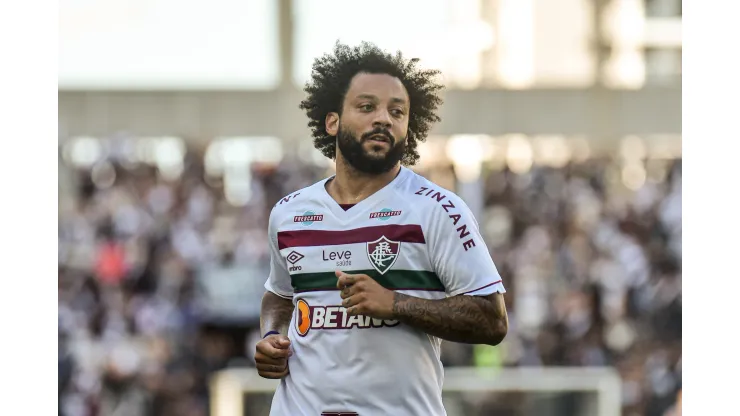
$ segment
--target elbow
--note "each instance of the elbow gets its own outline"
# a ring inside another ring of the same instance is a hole
[[[489,336],[485,343],[489,345],[495,346],[500,344],[505,338],[508,332],[508,319],[505,317],[493,320],[489,333]]]

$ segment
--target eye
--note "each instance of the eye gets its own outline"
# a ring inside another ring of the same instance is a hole
[[[405,114],[403,110],[401,109],[394,109],[390,112],[396,117],[401,117]]]
[[[362,111],[367,112],[372,111],[373,109],[373,105],[369,104],[363,104],[359,107]]]

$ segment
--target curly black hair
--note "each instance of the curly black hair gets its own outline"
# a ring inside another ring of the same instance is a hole
[[[419,141],[424,142],[433,123],[441,120],[436,111],[442,100],[437,93],[444,87],[435,80],[440,71],[436,70],[424,70],[417,67],[419,58],[406,60],[399,51],[394,55],[385,52],[372,43],[362,42],[359,46],[351,47],[337,42],[334,47],[333,54],[326,54],[314,61],[311,78],[304,89],[308,96],[300,103],[300,108],[306,111],[315,146],[319,150],[328,158],[336,159],[336,137],[328,134],[325,128],[325,116],[332,111],[341,114],[342,105],[352,79],[357,73],[387,74],[399,79],[406,89],[410,100],[409,122],[406,149],[401,162],[405,165],[414,165],[419,158],[417,147]]]

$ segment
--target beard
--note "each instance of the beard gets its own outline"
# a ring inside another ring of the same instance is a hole
[[[403,158],[405,151],[405,140],[396,140],[389,131],[382,129],[376,129],[364,134],[358,139],[349,131],[342,129],[341,124],[337,136],[338,148],[342,155],[353,168],[360,172],[373,175],[385,173],[394,168]],[[382,135],[390,141],[390,148],[385,155],[377,155],[367,152],[364,148],[363,144],[375,135]]]

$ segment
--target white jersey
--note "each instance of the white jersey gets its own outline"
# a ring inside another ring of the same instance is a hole
[[[442,399],[443,370],[440,358],[440,339],[396,321],[346,315],[338,289],[335,270],[367,274],[387,288],[420,298],[437,299],[458,295],[485,295],[506,291],[470,210],[459,197],[404,167],[390,184],[346,211],[327,193],[325,186],[328,178],[283,198],[272,210],[270,217],[271,270],[265,288],[279,296],[292,300],[295,308],[288,335],[294,353],[289,359],[290,373],[281,382],[274,396],[271,416],[370,415],[445,415]]]

